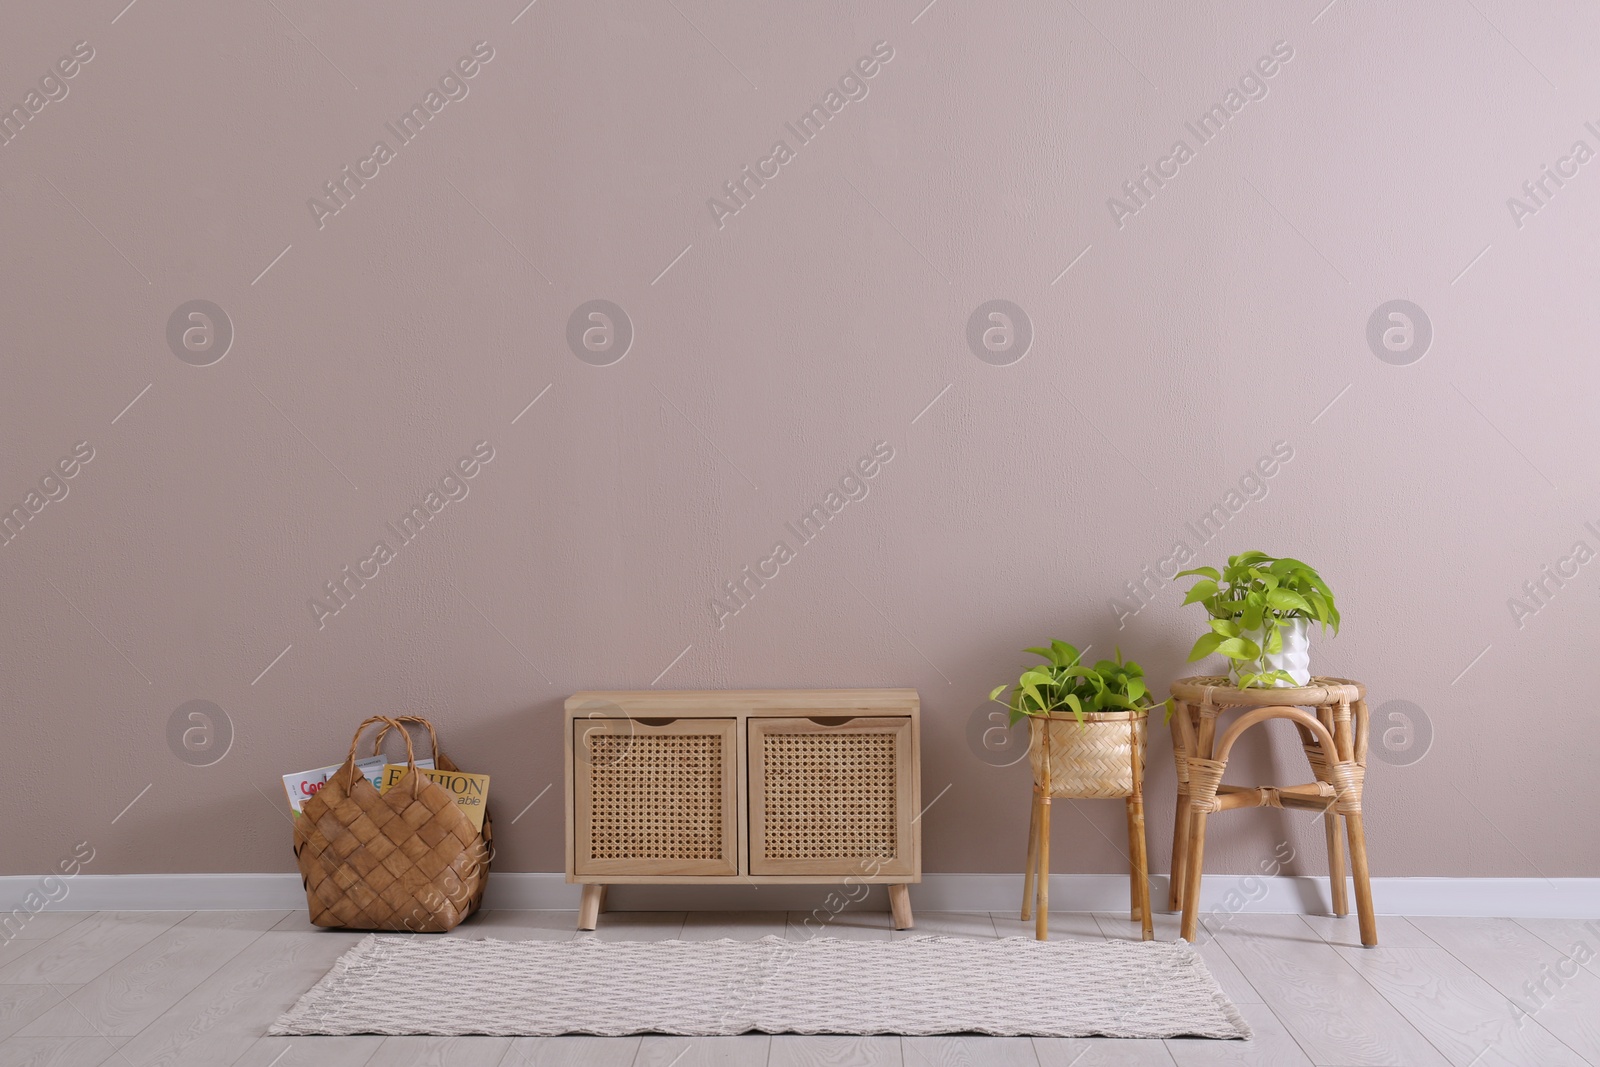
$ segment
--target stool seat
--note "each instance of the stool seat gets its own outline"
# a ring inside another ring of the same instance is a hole
[[[1178,680],[1170,686],[1175,706],[1171,721],[1178,785],[1168,908],[1183,911],[1181,936],[1193,942],[1197,932],[1206,822],[1210,814],[1249,807],[1289,808],[1322,812],[1328,850],[1332,904],[1335,915],[1347,915],[1344,839],[1347,835],[1362,945],[1377,945],[1361,804],[1368,745],[1369,721],[1364,685],[1346,678],[1315,677],[1301,687],[1238,689],[1222,676],[1198,676]],[[1221,782],[1233,745],[1246,730],[1277,718],[1294,722],[1316,781],[1303,785],[1225,785]],[[1225,712],[1242,712],[1218,738],[1218,720]]]

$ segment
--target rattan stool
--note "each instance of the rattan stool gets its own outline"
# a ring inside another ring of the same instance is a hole
[[[1175,710],[1171,720],[1178,784],[1169,903],[1170,910],[1183,909],[1181,936],[1193,942],[1197,931],[1206,821],[1208,814],[1240,808],[1264,806],[1319,811],[1324,815],[1334,915],[1348,914],[1341,820],[1347,829],[1361,939],[1368,948],[1377,944],[1361,807],[1368,741],[1368,716],[1363,685],[1343,678],[1313,678],[1305,687],[1237,689],[1223,677],[1190,677],[1172,683]],[[1316,780],[1308,785],[1247,787],[1220,784],[1230,751],[1240,735],[1253,726],[1273,719],[1294,721]],[[1216,739],[1218,716],[1230,709],[1245,712]]]
[[[1071,713],[1030,716],[1030,763],[1035,779],[1021,917],[1026,922],[1037,905],[1036,940],[1047,940],[1050,827],[1052,799],[1125,799],[1130,866],[1130,918],[1141,920],[1143,941],[1154,939],[1143,800],[1147,710],[1086,713],[1081,723]]]

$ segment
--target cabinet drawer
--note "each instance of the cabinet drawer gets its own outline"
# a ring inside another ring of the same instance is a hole
[[[854,875],[861,878],[913,875],[917,870],[914,827],[917,799],[911,718],[906,717],[784,718],[751,718],[748,723],[749,795],[749,870],[752,875]]]
[[[599,727],[589,719],[573,719],[573,869],[577,875],[731,876],[738,873],[737,730],[735,719],[682,718],[669,720],[622,719]]]

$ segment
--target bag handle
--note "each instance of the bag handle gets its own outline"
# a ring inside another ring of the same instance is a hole
[[[425,717],[411,715],[401,715],[387,718],[386,723],[376,736],[374,746],[373,755],[380,755],[382,742],[392,726],[398,728],[402,734],[407,736],[409,745],[409,732],[398,724],[415,723],[425,727],[430,738],[434,758],[436,765],[440,757],[439,745],[435,728]]]
[[[349,768],[349,772],[346,790],[352,789],[356,776],[356,754],[362,734],[368,726],[377,723],[384,723],[384,733],[391,727],[398,729],[406,744],[408,765],[411,770],[415,770],[415,756],[410,735],[396,720],[385,716],[373,716],[364,720],[358,727],[352,739],[345,766]]]

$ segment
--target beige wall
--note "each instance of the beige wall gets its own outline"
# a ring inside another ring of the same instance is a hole
[[[1338,591],[1347,631],[1314,647],[1318,668],[1367,680],[1384,729],[1404,710],[1431,748],[1383,750],[1368,778],[1376,874],[1600,876],[1600,839],[1571,829],[1596,802],[1592,634],[1600,528],[1593,430],[1596,237],[1600,221],[1600,15],[1580,3],[1226,4],[893,4],[536,3],[468,3],[199,5],[99,0],[8,10],[0,40],[0,104],[18,105],[80,40],[92,51],[0,148],[5,386],[0,392],[0,504],[18,506],[80,441],[85,455],[0,553],[7,764],[0,873],[40,872],[92,841],[92,872],[292,870],[278,775],[342,758],[353,723],[375,711],[432,715],[459,764],[493,774],[502,870],[560,869],[558,707],[578,687],[917,686],[925,699],[927,796],[951,786],[924,823],[929,871],[1020,870],[1028,781],[968,745],[972,713],[1037,640],[1057,636],[1138,657],[1160,683],[1178,675],[1202,617],[1167,583],[1134,615],[1127,588],[1186,544],[1206,563],[1253,546],[1314,561]],[[1315,873],[1318,835],[1302,817],[1268,811],[1218,820],[1211,869],[1248,872],[1288,839]],[[1057,870],[1118,871],[1116,806],[1058,819]],[[967,341],[969,316],[996,298],[1023,309],[1033,333],[1025,358],[980,360]],[[621,306],[635,334],[621,362],[568,347],[568,318],[596,298]],[[1423,359],[1368,346],[1368,318],[1395,298],[1423,308],[1433,335]],[[893,456],[806,545],[785,530],[881,441]],[[231,748],[209,767],[170,738],[177,708],[210,700],[231,722]],[[191,300],[212,301],[231,320],[232,345],[177,357],[167,322]],[[481,441],[492,451],[412,543],[386,531]],[[879,59],[808,144],[788,130],[878,43]],[[782,539],[794,553],[735,615],[710,600]],[[1153,849],[1167,849],[1172,771],[1165,735],[1153,741]],[[377,569],[347,605],[319,620],[308,602],[347,567]],[[1245,753],[1254,773],[1297,776],[1294,739],[1278,735]],[[1186,529],[1242,482],[1254,494],[1208,544]],[[737,213],[707,206],[748,165],[771,175]],[[409,144],[386,128],[436,88],[437,111]],[[1578,572],[1517,612],[1507,603],[1548,566]],[[1188,127],[1242,84],[1224,130],[1204,144]],[[342,208],[322,191],[347,165],[368,175]],[[471,77],[440,81],[482,41]],[[1107,205],[1140,178],[1150,197]],[[1245,477],[1277,448],[1269,480]]]

